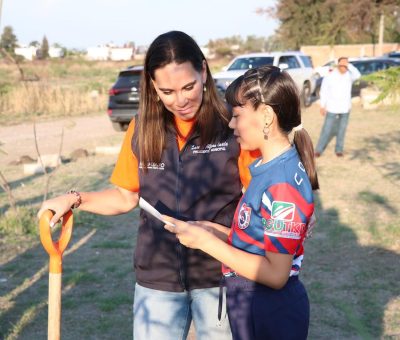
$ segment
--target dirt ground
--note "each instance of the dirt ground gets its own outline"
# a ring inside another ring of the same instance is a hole
[[[59,151],[61,140],[63,141],[62,148],[62,154],[67,156],[74,150],[80,148],[84,148],[93,153],[96,146],[105,145],[117,145],[122,141],[123,133],[114,131],[107,115],[105,113],[96,115],[76,117],[45,121],[36,123],[36,133],[40,154],[57,154]],[[4,126],[0,126],[0,148],[8,154],[0,156],[0,168],[5,166],[11,162],[17,160],[23,155],[28,155],[32,158],[37,159],[33,129],[33,123],[27,123],[18,125]],[[63,139],[60,139],[63,131]]]

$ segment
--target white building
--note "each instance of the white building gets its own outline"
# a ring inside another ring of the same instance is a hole
[[[108,60],[110,52],[109,53],[110,48],[107,46],[101,46],[97,47],[89,47],[87,50],[86,59],[91,60]]]
[[[25,46],[23,47],[18,47],[14,49],[14,53],[17,55],[23,56],[25,59],[29,60],[33,60],[36,56],[36,54],[37,48],[33,46]]]
[[[62,48],[56,47],[50,47],[48,52],[50,57],[53,58],[60,58],[64,56],[64,54]]]
[[[134,49],[132,48],[111,48],[110,51],[110,59],[114,61],[121,61],[132,60],[134,57]]]

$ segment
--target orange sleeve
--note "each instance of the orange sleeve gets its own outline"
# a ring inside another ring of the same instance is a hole
[[[240,175],[241,182],[245,190],[246,190],[251,180],[251,176],[250,171],[248,167],[251,163],[261,156],[261,154],[259,150],[249,151],[241,149],[241,151],[238,160],[239,175]]]
[[[134,192],[138,192],[140,187],[139,184],[138,165],[138,161],[132,150],[131,144],[132,138],[134,134],[135,124],[135,119],[132,119],[126,132],[120,152],[112,174],[110,180],[111,183],[117,186],[128,190]]]

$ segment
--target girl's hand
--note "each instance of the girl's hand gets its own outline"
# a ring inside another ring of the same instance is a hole
[[[198,222],[185,222],[163,215],[163,219],[167,220],[175,225],[175,227],[168,225],[164,225],[164,228],[173,233],[174,233],[180,242],[182,244],[187,247],[195,249],[202,249],[202,247],[209,239],[215,237],[212,233],[208,231],[209,227]]]
[[[63,215],[69,211],[74,203],[76,203],[77,197],[73,194],[64,194],[66,195],[59,196],[48,200],[43,203],[37,215],[39,219],[45,210],[50,210],[54,212],[54,216],[52,218],[50,222],[50,227],[53,227],[60,219]]]

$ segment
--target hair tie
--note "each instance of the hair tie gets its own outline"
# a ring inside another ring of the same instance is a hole
[[[300,124],[292,129],[292,131],[297,132],[295,131],[299,131],[303,129],[303,126],[300,122]]]

